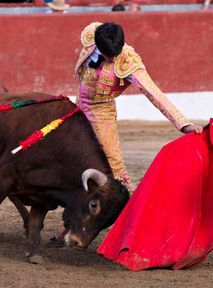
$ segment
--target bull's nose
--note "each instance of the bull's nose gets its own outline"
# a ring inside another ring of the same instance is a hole
[[[85,245],[81,239],[76,235],[74,234],[70,234],[70,238],[76,249],[77,248],[79,250],[84,250],[86,249],[88,245]]]
[[[74,247],[75,249],[81,251],[83,251],[87,249],[87,247],[83,246],[79,246],[78,243],[74,243],[73,241]]]

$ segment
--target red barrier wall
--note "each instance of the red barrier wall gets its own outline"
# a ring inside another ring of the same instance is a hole
[[[128,44],[134,46],[136,50],[141,56],[150,74],[163,91],[167,92],[208,91],[213,90],[213,59],[212,55],[213,47],[213,12],[196,11],[198,12],[139,12],[134,14],[130,12],[96,13],[73,13],[63,14],[59,13],[45,14],[11,15],[0,15],[0,84],[4,85],[11,91],[17,92],[28,91],[44,91],[57,94],[62,92],[74,96],[77,92],[78,81],[73,79],[74,68],[81,47],[80,40],[80,33],[83,27],[93,21],[112,21],[121,24],[125,31]],[[127,93],[138,92],[130,89]]]
[[[96,6],[100,5],[104,6],[112,6],[118,3],[127,4],[131,2],[137,3],[141,5],[165,4],[203,4],[205,0],[91,0],[66,0],[66,4],[67,3],[72,6]],[[34,0],[31,2],[24,2],[26,1],[20,2],[12,2],[8,1],[4,0],[6,1],[1,1],[0,6],[0,7],[5,6],[23,6],[21,7],[30,6],[46,6],[46,2],[43,0]]]
[[[66,3],[69,3],[70,5],[83,6],[104,5],[108,5],[110,6],[119,3],[127,4],[131,2],[138,3],[142,5],[147,4],[147,5],[158,4],[201,4],[205,1],[203,0],[91,0],[67,0]],[[45,1],[41,0],[33,0],[33,3],[36,5],[43,5]]]

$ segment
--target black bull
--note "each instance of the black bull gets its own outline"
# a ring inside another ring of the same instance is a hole
[[[67,100],[61,100],[38,104],[0,113],[0,203],[8,196],[22,213],[28,237],[28,247],[27,256],[32,258],[36,255],[45,216],[49,210],[54,210],[59,206],[64,207],[63,217],[64,225],[69,231],[70,238],[78,247],[87,247],[101,230],[111,225],[116,219],[128,200],[128,191],[119,181],[114,179],[112,172],[104,152],[96,137],[90,124],[83,113],[79,111],[43,139],[26,150],[12,156],[11,151],[19,145],[19,141],[25,139],[34,132],[40,129],[52,121],[64,115],[75,108],[75,104]],[[3,92],[0,96],[0,105],[28,99],[44,98],[50,96],[42,93],[30,93],[23,95],[11,95]],[[29,215],[23,204],[31,207]]]

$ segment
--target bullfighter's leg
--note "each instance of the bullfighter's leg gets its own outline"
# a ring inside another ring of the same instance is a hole
[[[39,264],[43,262],[43,260],[42,256],[38,255],[37,253],[41,238],[40,233],[43,228],[43,223],[46,215],[48,211],[42,207],[36,206],[38,207],[32,207],[30,211],[29,220],[29,233],[28,237],[29,243],[28,250],[26,254],[26,255],[29,259],[30,262],[35,264]]]
[[[108,103],[98,103],[98,105],[93,105],[89,106],[90,113],[87,112],[85,113],[91,124],[106,155],[110,165],[115,178],[121,181],[126,186],[129,191],[130,195],[132,194],[134,190],[131,184],[130,179],[126,170],[123,155],[120,144],[118,127],[117,124],[117,118],[116,105],[115,101],[111,101]],[[85,107],[87,106],[83,107],[83,111],[87,108]]]
[[[8,196],[8,197],[10,200],[15,206],[19,212],[19,213],[23,220],[23,224],[24,224],[23,226],[26,232],[26,235],[28,235],[28,231],[29,217],[29,212],[24,205],[17,197],[13,196]]]

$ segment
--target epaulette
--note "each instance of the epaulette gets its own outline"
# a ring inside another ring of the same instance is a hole
[[[81,34],[81,41],[84,47],[85,46],[87,47],[93,45],[95,43],[94,38],[95,31],[97,27],[101,25],[103,23],[98,22],[94,22],[90,24],[85,27]]]
[[[115,73],[118,78],[125,78],[135,71],[140,68],[145,69],[145,67],[140,56],[135,52],[134,48],[125,44],[121,53],[121,54],[118,55],[115,60]]]

